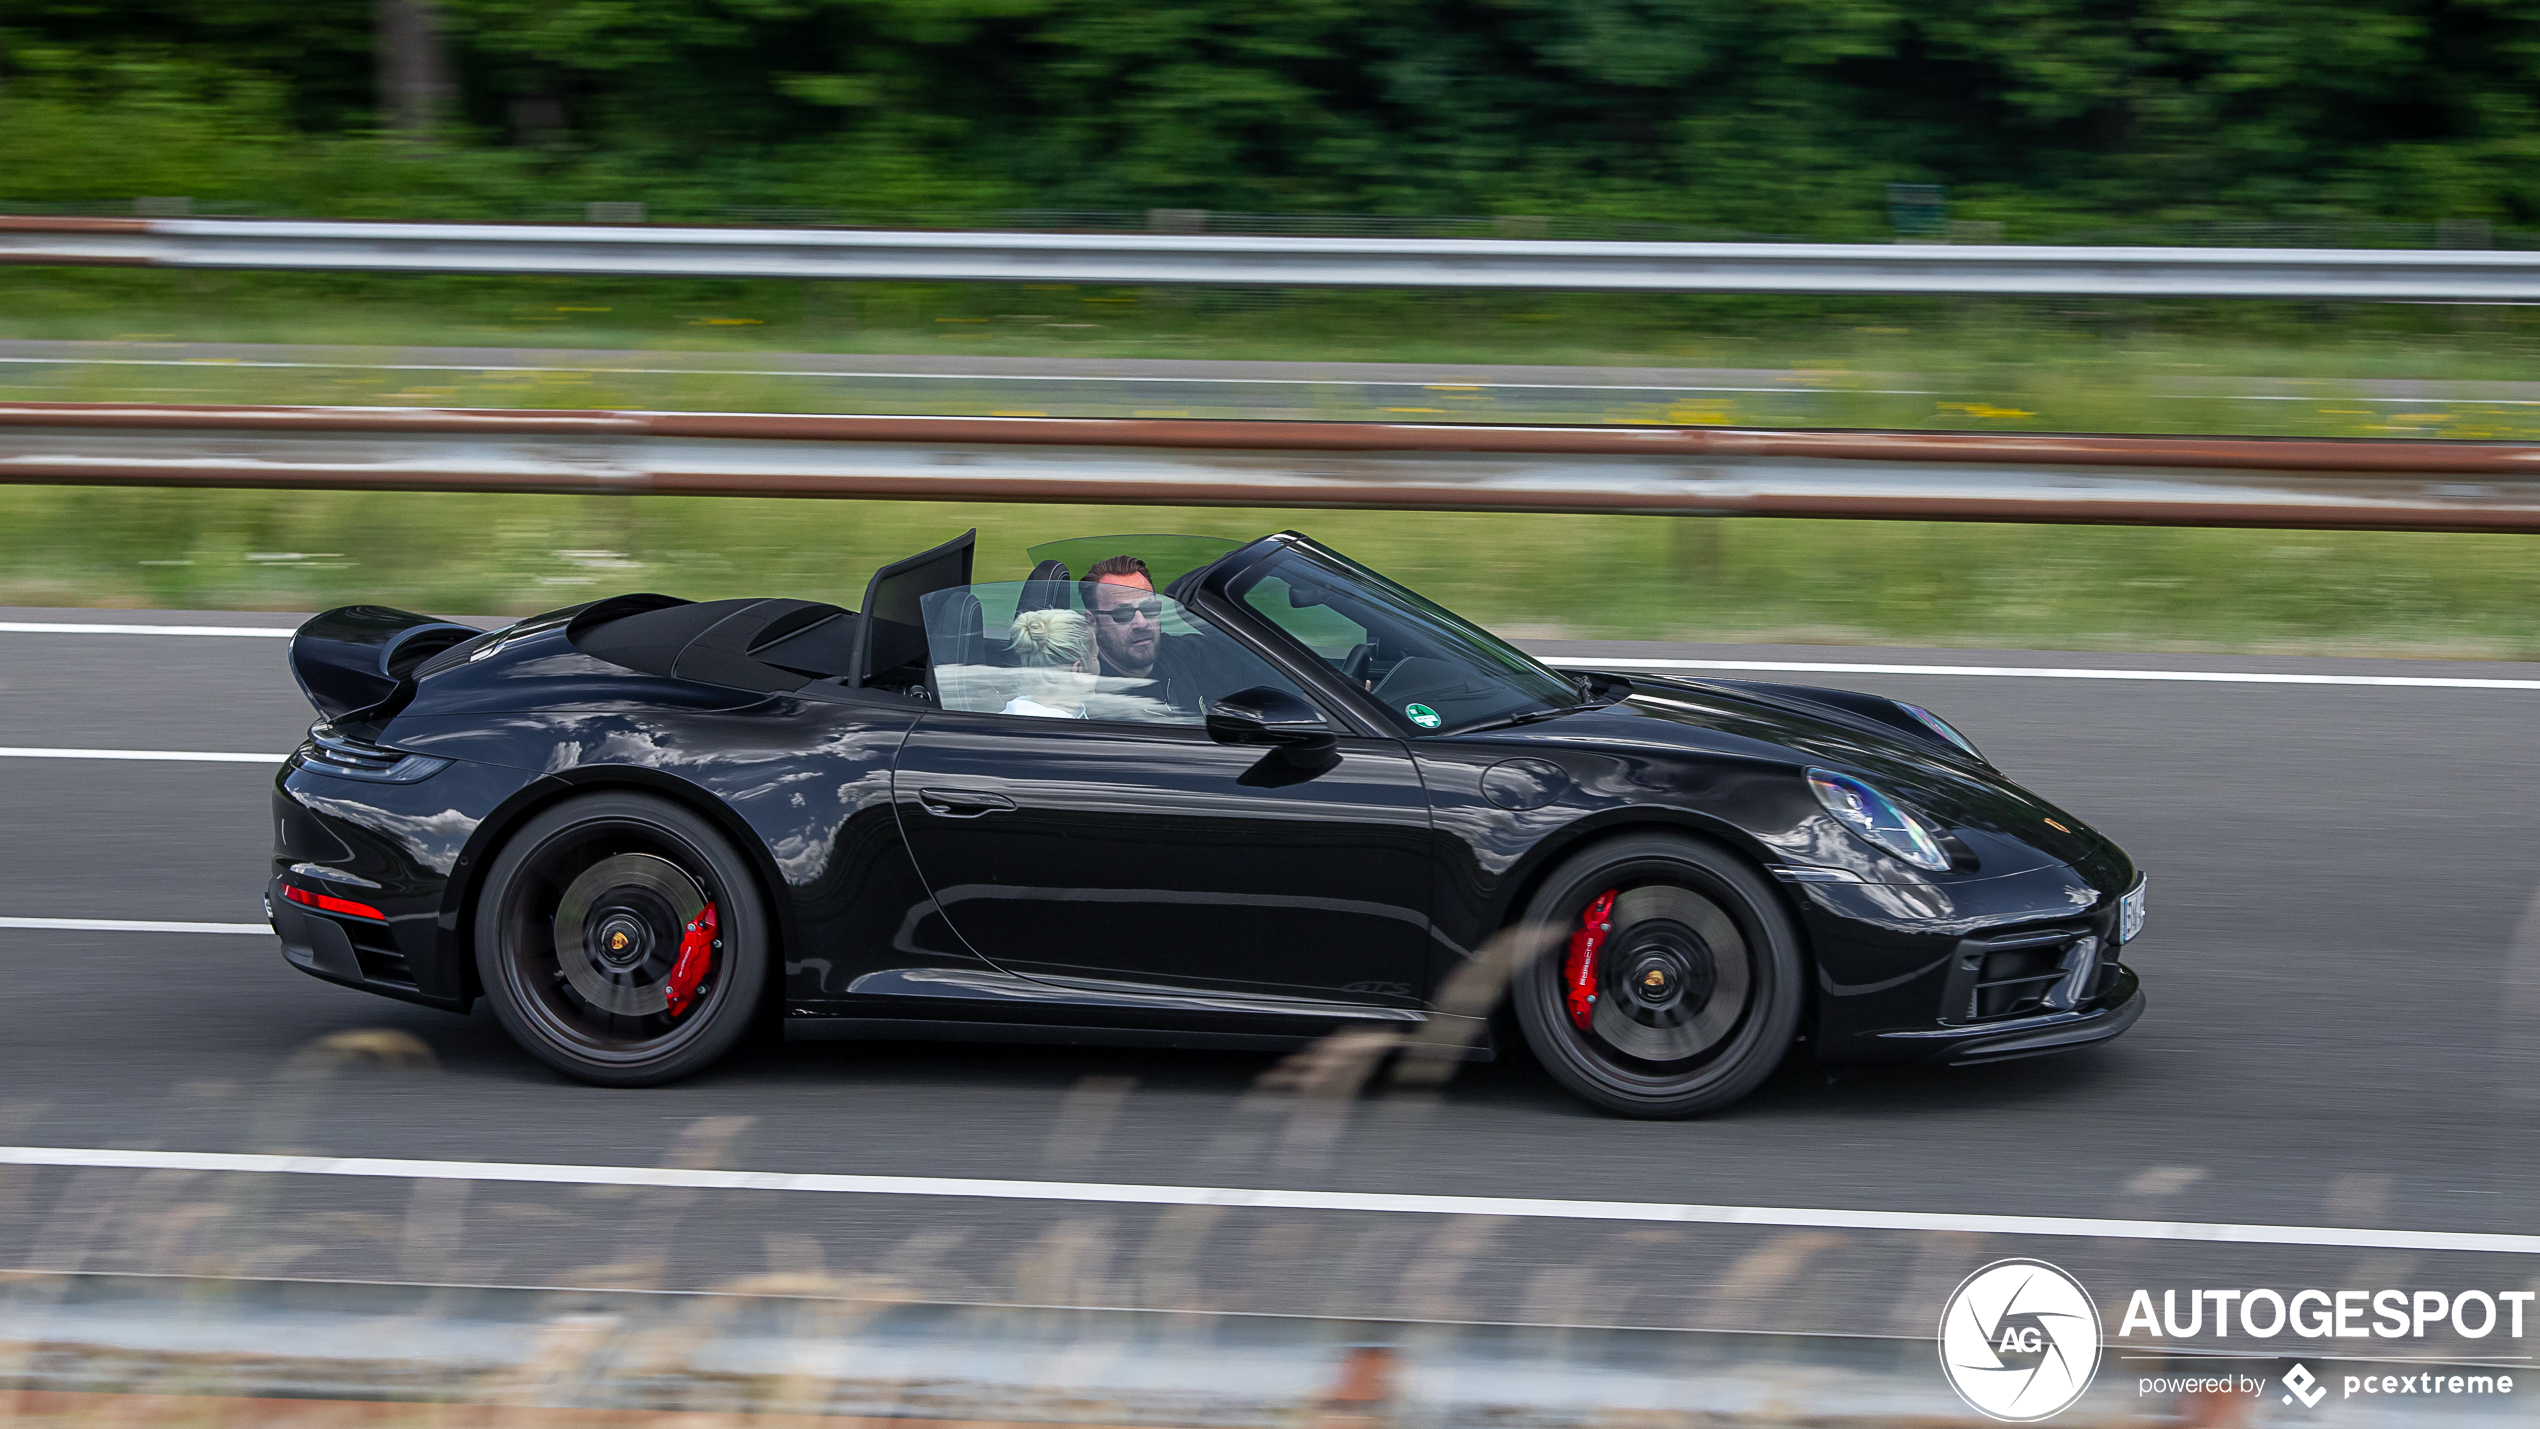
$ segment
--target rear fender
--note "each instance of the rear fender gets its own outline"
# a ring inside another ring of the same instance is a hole
[[[476,909],[485,871],[494,854],[520,824],[552,804],[574,795],[613,789],[654,794],[683,805],[723,831],[753,870],[774,922],[780,968],[785,949],[800,946],[794,892],[775,865],[764,838],[707,789],[656,771],[628,766],[595,766],[542,776],[526,783],[474,829],[445,888],[438,930],[445,946],[463,969],[469,997],[481,995],[471,944]]]

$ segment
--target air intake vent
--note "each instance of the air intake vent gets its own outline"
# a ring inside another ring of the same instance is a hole
[[[1945,1016],[1952,1022],[1985,1022],[2043,1013],[2072,1011],[2096,991],[2101,972],[2100,939],[2076,930],[2031,933],[2008,938],[1962,942],[1952,973]]]

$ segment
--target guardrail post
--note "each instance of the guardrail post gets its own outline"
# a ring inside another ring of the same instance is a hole
[[[1396,1351],[1388,1345],[1354,1345],[1345,1349],[1332,1390],[1324,1398],[1310,1423],[1310,1429],[1377,1429],[1391,1421],[1398,1392],[1398,1361]]]
[[[1669,521],[1669,563],[1677,584],[1684,592],[1695,592],[1717,583],[1722,571],[1723,557],[1720,518],[1705,516],[1680,516]]]

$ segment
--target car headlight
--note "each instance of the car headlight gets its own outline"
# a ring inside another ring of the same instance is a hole
[[[1918,868],[1935,871],[1948,869],[1950,862],[1929,829],[1872,786],[1855,777],[1823,769],[1809,769],[1806,776],[1813,794],[1832,815],[1864,840]]]
[[[1943,718],[1920,706],[1896,700],[1898,707],[1951,744],[1981,762],[1985,758],[1969,739]]]

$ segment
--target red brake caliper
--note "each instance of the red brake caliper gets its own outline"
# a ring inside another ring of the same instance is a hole
[[[711,968],[718,927],[716,906],[710,900],[686,927],[666,987],[669,1014],[674,1018],[683,1015],[693,1001],[697,988]]]
[[[1598,953],[1611,929],[1611,911],[1618,890],[1608,890],[1597,897],[1583,913],[1580,927],[1570,935],[1564,973],[1568,1010],[1573,1023],[1583,1030],[1590,1027],[1596,999]]]

